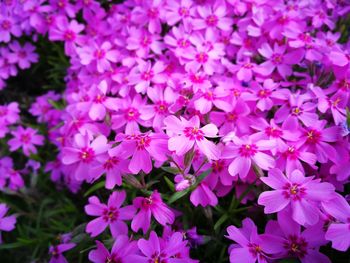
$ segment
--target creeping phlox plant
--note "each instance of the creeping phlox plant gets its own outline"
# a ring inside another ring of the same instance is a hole
[[[350,154],[349,131],[350,117],[348,112],[350,89],[350,2],[346,0],[136,0],[114,1],[78,0],[5,0],[0,3],[0,116],[1,155],[0,160],[0,224],[1,238],[0,253],[10,254],[9,261],[13,262],[24,246],[30,248],[20,262],[95,262],[122,263],[239,262],[281,262],[324,263],[339,259],[350,246],[350,211],[349,200]],[[36,69],[35,76],[49,81],[55,72],[60,72],[64,85],[59,89],[46,90],[55,83],[37,83],[35,97],[10,100],[6,96],[23,72],[34,69],[38,64],[41,71]]]

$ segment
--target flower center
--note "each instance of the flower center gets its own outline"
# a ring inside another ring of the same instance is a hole
[[[218,22],[218,20],[217,16],[213,15],[211,15],[207,17],[206,20],[207,25],[212,26],[216,26]]]
[[[144,36],[141,40],[141,45],[144,47],[146,47],[150,45],[152,41],[150,37],[146,35],[147,36]]]
[[[95,155],[94,150],[91,148],[89,147],[85,147],[81,149],[80,154],[80,158],[83,162],[87,163],[92,161]]]
[[[140,150],[144,150],[146,146],[147,147],[151,146],[150,145],[151,139],[149,136],[145,135],[146,136],[140,136],[139,140],[137,142],[137,149]]]
[[[216,173],[221,173],[219,172],[223,171],[225,165],[225,161],[223,160],[215,160],[217,161],[213,161],[212,166],[213,172]]]
[[[210,91],[209,91],[205,93],[204,96],[205,99],[210,101],[214,100],[214,96],[212,92]]]
[[[191,140],[195,140],[200,141],[204,139],[204,134],[199,128],[195,127],[186,127],[184,130],[184,132],[185,136]]]
[[[111,157],[103,164],[103,168],[106,170],[110,170],[119,163],[119,159],[116,157]]]
[[[11,27],[11,22],[9,20],[5,20],[1,23],[1,27],[5,30],[9,30]]]
[[[297,116],[301,114],[302,113],[302,109],[298,107],[293,107],[291,111],[292,115]]]
[[[20,138],[20,141],[25,144],[28,144],[30,142],[31,138],[30,134],[28,133],[23,133]]]
[[[73,31],[69,30],[67,30],[64,35],[64,39],[67,41],[71,41],[75,39],[75,33]]]
[[[136,109],[132,107],[130,109],[129,107],[126,111],[125,117],[128,121],[132,121],[138,119],[140,115],[139,111]]]
[[[305,194],[305,188],[301,187],[300,184],[294,183],[292,184],[288,183],[282,188],[284,189],[283,194],[286,199],[291,199],[294,201],[301,200],[301,199]]]
[[[313,144],[315,144],[319,142],[321,138],[321,133],[319,131],[312,129],[307,132],[307,142]]]
[[[179,15],[183,17],[185,17],[189,15],[189,9],[185,7],[180,7],[178,11]]]
[[[271,58],[271,59],[273,63],[273,64],[277,65],[282,63],[283,59],[283,56],[280,54],[273,54]]]
[[[283,131],[277,128],[273,127],[268,127],[265,129],[265,133],[269,136],[276,138],[280,138],[283,134]]]
[[[196,57],[197,62],[202,63],[202,64],[207,62],[208,58],[208,55],[206,53],[202,52],[201,52],[197,54]]]
[[[146,71],[141,74],[141,78],[146,81],[148,81],[152,79],[154,75],[153,71],[151,70],[147,70],[149,71]]]
[[[150,8],[148,11],[148,17],[152,19],[153,19],[157,18],[159,13],[157,8]]]
[[[259,90],[258,95],[257,93],[258,97],[262,98],[266,98],[270,96],[271,92],[272,91],[265,89],[261,89],[263,90]]]
[[[242,145],[239,149],[239,154],[243,157],[250,157],[254,156],[257,152],[258,148],[255,144],[246,144]]]
[[[157,113],[164,114],[168,111],[168,104],[164,101],[159,101],[155,107],[155,110]]]
[[[105,101],[106,99],[107,98],[103,95],[99,94],[94,98],[94,102],[97,103],[101,103]]]
[[[113,222],[117,220],[119,215],[119,211],[114,207],[109,207],[107,211],[106,209],[103,214],[103,219],[107,222]]]
[[[190,44],[188,40],[182,38],[178,40],[177,43],[180,48],[187,48]]]
[[[283,245],[283,246],[288,252],[291,256],[295,256],[299,258],[303,258],[306,255],[307,251],[307,245],[308,245],[304,238],[296,236],[297,235],[292,235],[288,237],[288,241],[286,241]]]
[[[107,52],[103,51],[105,50],[100,49],[96,50],[94,55],[96,59],[101,59],[105,57],[105,53]]]

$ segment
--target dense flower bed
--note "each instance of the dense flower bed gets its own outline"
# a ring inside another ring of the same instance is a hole
[[[23,97],[14,102],[6,99],[0,107],[0,134],[1,142],[0,171],[0,229],[4,238],[0,252],[17,253],[18,247],[35,246],[34,254],[23,256],[28,260],[43,260],[48,252],[52,262],[74,262],[144,262],[163,263],[196,262],[331,262],[350,247],[350,208],[347,194],[350,171],[349,117],[347,113],[350,90],[350,59],[349,24],[350,2],[331,0],[274,1],[262,0],[180,0],[129,1],[59,0],[5,0],[0,3],[0,85],[2,95],[14,87],[13,79],[21,79],[21,71],[39,67],[35,74],[44,80],[52,80],[47,72],[64,74],[64,86],[56,90],[54,81],[35,87],[38,91],[25,104]],[[48,217],[48,230],[41,226],[43,214]],[[46,187],[48,197],[34,192]],[[29,204],[17,206],[19,197]],[[55,199],[58,205],[49,213]],[[68,216],[79,208],[73,219]],[[59,224],[60,219],[70,225]]]

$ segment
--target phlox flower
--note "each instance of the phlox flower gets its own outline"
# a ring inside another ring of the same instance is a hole
[[[63,255],[63,253],[71,249],[77,245],[74,243],[62,243],[64,244],[54,245],[50,246],[49,251],[50,256],[51,254],[51,258],[49,262],[50,263],[66,263],[68,262],[66,259]]]
[[[239,175],[242,180],[247,176],[250,169],[251,169],[252,163],[264,170],[269,170],[275,166],[275,162],[274,158],[270,155],[267,154],[263,151],[268,151],[276,147],[274,140],[255,140],[253,136],[239,138],[234,135],[227,134],[227,139],[232,139],[234,143],[227,144],[222,152],[222,159],[233,159],[228,168],[229,173],[233,176]]]
[[[191,25],[191,18],[194,16],[195,10],[194,4],[192,0],[183,0],[179,1],[167,1],[165,8],[165,13],[164,18],[167,23],[171,26],[172,26],[178,23],[178,22],[182,22],[184,26],[186,29],[190,29]],[[177,27],[173,27],[173,29],[175,28]]]
[[[161,0],[155,0],[157,1],[148,2],[144,2],[137,6],[132,10],[132,14],[131,18],[132,22],[141,26],[146,25],[147,25],[148,31],[152,34],[161,32],[161,19],[163,15],[163,7],[165,3]]]
[[[5,124],[12,124],[16,123],[19,119],[19,111],[20,113],[19,104],[16,102],[12,102],[6,105],[0,105],[0,121],[1,121]]]
[[[214,106],[218,108],[227,112],[231,111],[232,107],[228,101],[227,98],[230,92],[219,87],[214,88],[216,89],[199,92],[195,95],[193,99],[195,108],[202,114],[206,114],[206,113],[210,112],[213,107]]]
[[[109,197],[107,205],[100,202],[97,196],[93,196],[89,198],[89,203],[85,207],[85,211],[88,215],[93,216],[97,216],[97,218],[89,222],[86,226],[86,232],[90,234],[93,238],[94,237],[100,234],[109,226],[111,233],[113,237],[117,237],[119,235],[126,235],[128,232],[128,225],[123,221],[130,220],[134,217],[136,209],[132,205],[121,207],[124,202],[126,198],[126,191],[114,191]]]
[[[225,1],[217,0],[211,5],[197,5],[197,12],[200,18],[196,18],[192,20],[193,29],[196,30],[205,29],[209,30],[212,28],[216,28],[220,30],[227,31],[231,30],[233,22],[232,18],[227,17],[228,10],[226,7]]]
[[[152,63],[148,61],[146,62],[142,60],[138,60],[138,65],[131,70],[129,75],[128,80],[131,85],[135,85],[135,89],[137,93],[142,93],[142,94],[146,93],[148,88],[150,87],[151,83],[160,84],[165,83],[166,81],[166,75],[162,74],[165,68],[165,64],[160,61],[155,62],[153,66]]]
[[[305,230],[301,231],[301,226],[292,219],[289,211],[283,211],[278,214],[278,221],[269,221],[266,227],[265,232],[275,236],[283,247],[282,251],[275,256],[278,258],[284,258],[288,257],[297,258],[303,263],[311,263],[315,262],[326,263],[330,263],[328,257],[318,251],[320,246],[326,244],[327,242],[324,237],[324,233],[322,223],[311,227],[306,228]]]
[[[11,152],[17,150],[17,149],[22,148],[23,152],[28,157],[31,153],[36,154],[37,152],[36,145],[41,146],[44,144],[44,136],[40,135],[37,134],[37,130],[30,128],[23,128],[22,126],[18,126],[16,130],[15,130],[10,133],[15,137],[8,141],[9,147],[10,145],[10,150]]]
[[[94,263],[100,263],[113,262],[124,263],[133,262],[131,257],[137,253],[137,245],[136,241],[129,241],[128,236],[124,235],[118,235],[115,239],[111,252],[109,252],[102,242],[96,241],[96,249],[89,251],[89,260]]]
[[[12,16],[1,13],[0,16],[0,42],[4,42],[6,43],[10,42],[11,38],[11,35],[18,37],[21,35],[22,31],[20,25],[19,25],[17,20],[13,17]]]
[[[139,124],[143,126],[149,126],[151,123],[152,113],[147,108],[146,103],[146,99],[144,99],[137,93],[133,98],[127,97],[120,100],[118,104],[119,110],[114,114],[113,114],[111,119],[112,123],[112,127],[115,131],[119,131],[125,126],[123,130],[127,134],[134,134],[140,131]]]
[[[79,34],[80,33],[84,30],[84,25],[80,24],[75,20],[68,21],[67,17],[65,16],[57,16],[55,26],[50,28],[49,35],[49,39],[55,41],[64,41],[66,54],[71,55],[75,53],[76,48],[76,44],[78,43],[82,44],[81,37]]]
[[[62,163],[66,165],[74,165],[74,174],[77,180],[85,180],[89,181],[94,179],[95,175],[93,173],[93,167],[98,165],[98,161],[96,157],[107,152],[110,147],[111,146],[107,143],[107,139],[104,135],[100,135],[91,141],[89,138],[88,134],[83,135],[78,133],[74,136],[74,140],[73,145],[69,146],[63,147],[62,152]]]
[[[168,142],[168,147],[170,151],[175,151],[177,155],[183,155],[196,145],[203,154],[210,160],[218,160],[220,152],[216,145],[212,142],[206,139],[205,137],[213,138],[217,137],[218,128],[213,124],[208,124],[201,128],[200,127],[200,118],[196,115],[189,120],[187,120],[182,117],[178,118],[174,116],[169,116],[164,119],[165,128],[170,138]]]
[[[268,214],[282,211],[291,208],[291,215],[294,221],[301,225],[306,226],[313,225],[318,222],[320,213],[320,202],[329,200],[334,197],[334,186],[329,183],[321,182],[320,179],[316,179],[312,176],[306,178],[300,170],[295,170],[287,177],[278,169],[273,169],[269,171],[269,176],[260,178],[263,182],[274,189],[273,191],[264,191],[259,197],[258,204],[265,206],[264,212]]]
[[[137,243],[138,247],[142,254],[141,256],[136,255],[132,256],[132,262],[139,263],[155,263],[159,262],[180,263],[190,263],[195,262],[188,257],[188,253],[183,252],[188,250],[187,245],[188,241],[183,240],[183,234],[179,232],[176,232],[172,234],[166,239],[159,238],[156,233],[152,231],[149,236],[149,240],[144,239],[140,239]],[[183,254],[187,255],[187,257],[182,257]]]
[[[350,216],[350,207],[348,202],[345,198],[338,194],[333,197],[335,198],[322,202],[323,207],[328,214],[335,218],[335,222],[332,222],[328,227],[325,237],[328,240],[332,241],[332,247],[338,250],[343,251],[347,251],[350,246],[350,224],[349,220]]]
[[[113,49],[112,45],[109,41],[105,41],[101,44],[94,41],[91,41],[86,45],[81,48],[77,48],[77,53],[79,54],[81,65],[88,65],[92,63],[96,66],[98,72],[102,73],[111,69],[111,63],[116,63],[119,58],[119,52],[115,49]]]
[[[286,45],[280,46],[276,43],[274,45],[273,50],[268,43],[264,43],[257,51],[268,60],[259,65],[259,69],[258,72],[263,75],[266,76],[270,75],[273,71],[277,68],[278,73],[284,78],[292,74],[292,64],[298,64],[303,58],[305,52],[301,49],[297,49],[290,52],[286,53],[287,47]]]
[[[131,173],[136,174],[140,172],[141,170],[146,173],[151,172],[152,168],[152,159],[160,163],[166,162],[167,158],[166,154],[168,153],[167,146],[167,137],[162,133],[147,133],[143,134],[126,135],[122,134],[117,135],[116,140],[117,142],[121,142],[120,146],[114,148],[109,151],[109,154],[114,157],[118,155],[121,150],[126,158],[131,157],[130,164],[129,162],[128,168]]]
[[[160,55],[161,54],[163,49],[164,49],[164,44],[160,41],[161,39],[159,35],[153,35],[148,32],[144,30],[133,27],[132,26],[129,30],[129,36],[126,41],[126,48],[129,50],[134,51],[137,56],[141,58],[143,58],[147,57],[150,52],[151,51],[152,51],[156,54]]]
[[[10,63],[14,63],[18,64],[19,68],[24,69],[25,69],[29,68],[31,63],[35,63],[38,62],[38,55],[34,52],[35,48],[34,46],[27,42],[22,46],[16,41],[13,42],[9,44],[10,50],[14,53],[11,53],[8,57]]]
[[[15,229],[16,220],[16,216],[14,215],[9,216],[5,216],[9,209],[7,205],[3,203],[0,203],[0,231],[3,231],[8,232],[13,230],[14,229]],[[0,244],[2,243],[1,232],[0,233]]]
[[[135,232],[142,228],[143,234],[147,232],[150,226],[152,214],[158,223],[164,226],[167,224],[173,224],[175,219],[175,215],[173,211],[164,203],[160,195],[156,190],[148,197],[136,197],[133,201],[134,208],[138,209],[137,214],[133,217],[131,225],[131,229]]]
[[[279,239],[272,235],[266,234],[258,235],[257,228],[254,223],[250,218],[247,218],[242,221],[242,228],[238,228],[234,226],[230,226],[227,228],[228,236],[225,237],[236,242],[238,244],[230,246],[229,250],[230,258],[230,262],[233,263],[238,259],[242,262],[249,263],[254,263],[257,261],[260,263],[266,262],[274,256],[271,255],[278,253],[282,250],[282,244],[279,244]]]

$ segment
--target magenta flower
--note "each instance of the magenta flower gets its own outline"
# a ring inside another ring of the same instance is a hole
[[[131,229],[136,233],[139,229],[143,229],[143,233],[146,233],[150,226],[151,218],[152,214],[158,223],[164,226],[167,224],[173,224],[175,219],[175,215],[162,200],[160,195],[156,190],[148,197],[136,197],[133,202],[133,205],[138,209],[138,213],[133,217],[131,225]]]
[[[80,61],[82,65],[88,65],[92,63],[96,66],[98,72],[102,73],[111,69],[111,63],[115,63],[118,61],[119,53],[115,48],[114,50],[110,42],[106,41],[101,44],[97,43],[94,41],[90,41],[89,44],[81,48],[77,48],[77,51],[80,57]]]
[[[123,221],[130,220],[133,218],[136,210],[132,205],[121,207],[125,200],[126,196],[125,191],[114,191],[109,197],[107,205],[100,203],[99,198],[95,196],[89,197],[89,204],[85,206],[85,212],[89,215],[94,216],[98,216],[97,218],[89,222],[86,226],[86,232],[88,233],[93,237],[94,237],[100,234],[109,226],[111,233],[113,237],[117,237],[119,235],[123,235],[128,233],[128,225]]]
[[[253,263],[257,261],[260,262],[268,262],[268,259],[273,258],[271,255],[276,254],[282,251],[282,244],[279,244],[279,239],[273,236],[268,234],[258,235],[257,228],[252,220],[247,218],[242,221],[242,228],[240,229],[234,226],[229,226],[227,229],[228,234],[227,238],[233,240],[238,244],[233,245],[229,248],[230,258],[230,263],[236,262],[237,258],[242,262]]]
[[[4,13],[3,11],[0,15],[0,42],[4,42],[6,43],[10,42],[11,38],[11,35],[18,37],[21,35],[22,31],[20,26],[15,18],[5,14],[7,13],[3,14]]]
[[[23,47],[16,41],[12,42],[14,43],[9,44],[10,50],[14,53],[11,53],[8,57],[10,63],[14,63],[18,64],[19,68],[24,69],[25,69],[29,68],[31,63],[35,63],[38,62],[38,55],[34,52],[35,48],[34,46],[29,43],[24,43]]]
[[[168,153],[167,146],[167,137],[162,133],[149,133],[145,134],[129,135],[120,134],[117,136],[116,141],[121,142],[120,147],[126,157],[132,157],[128,166],[129,171],[135,174],[139,173],[141,170],[146,173],[151,172],[152,168],[152,161],[151,157],[155,160],[159,162],[160,164],[167,160],[166,154]],[[120,153],[120,149],[118,147],[110,150],[109,153],[112,156],[116,156]]]
[[[16,123],[19,119],[19,111],[20,113],[19,104],[16,102],[12,102],[7,105],[0,105],[0,121],[5,123],[6,124],[12,124]]]
[[[233,23],[233,18],[226,17],[227,13],[225,2],[217,0],[211,5],[200,5],[197,7],[197,11],[200,17],[192,22],[194,30],[205,29],[209,30],[212,28],[217,28],[224,31],[230,31]]]
[[[328,214],[335,218],[335,222],[332,222],[328,227],[325,237],[328,240],[332,241],[332,247],[338,250],[343,251],[347,251],[350,246],[350,237],[349,233],[350,225],[350,207],[348,202],[345,198],[338,194],[334,198],[324,202],[322,202],[323,207]]]
[[[195,108],[202,114],[206,114],[206,113],[210,112],[214,105],[216,108],[229,112],[233,109],[231,105],[226,98],[229,96],[229,91],[223,90],[222,88],[218,87],[214,89],[201,92],[195,95],[193,99]]]
[[[259,53],[268,60],[259,65],[259,68],[258,72],[263,75],[266,76],[270,75],[273,71],[277,68],[278,73],[284,78],[292,74],[292,65],[297,64],[303,59],[304,53],[303,49],[299,49],[286,53],[287,46],[279,46],[276,42],[274,45],[273,50],[268,43],[264,43],[261,48],[258,49]]]
[[[125,126],[123,130],[127,134],[134,134],[140,132],[139,123],[143,126],[148,126],[151,124],[150,120],[152,117],[152,112],[149,111],[146,105],[146,100],[142,98],[138,93],[132,99],[128,97],[121,99],[119,105],[119,109],[116,113],[112,115],[112,128],[116,131],[118,131]]]
[[[171,26],[172,26],[181,21],[186,29],[190,28],[191,24],[191,19],[195,12],[195,7],[194,9],[193,1],[189,0],[182,0],[177,2],[175,1],[167,2],[165,8],[166,9],[165,18],[166,22]],[[177,27],[173,27],[174,30]]]
[[[282,251],[275,256],[278,258],[284,258],[288,257],[297,258],[303,263],[319,262],[324,263],[330,263],[330,260],[323,254],[318,251],[321,245],[325,245],[327,242],[324,238],[324,234],[322,222],[319,223],[311,227],[306,228],[305,230],[301,232],[301,226],[292,219],[289,211],[283,211],[278,214],[278,222],[274,221],[268,221],[266,228],[266,232],[274,235],[278,239],[280,243],[283,247]]]
[[[74,145],[65,147],[62,150],[62,163],[66,165],[74,165],[74,174],[77,179],[81,181],[85,180],[89,181],[95,178],[95,174],[91,173],[93,172],[93,167],[99,164],[96,157],[107,152],[110,147],[105,136],[101,135],[97,137],[92,141],[90,141],[88,134],[82,135],[77,133],[74,137]]]
[[[340,131],[339,127],[335,126],[327,128],[325,128],[327,121],[320,121],[315,123],[311,126],[303,129],[303,133],[301,137],[298,141],[298,145],[303,145],[305,150],[309,151],[316,154],[317,160],[322,163],[327,163],[328,159],[335,160],[337,159],[337,153],[335,149],[330,143],[338,141],[340,135]]]
[[[245,137],[240,139],[234,136],[232,139],[234,143],[226,145],[222,153],[222,158],[227,159],[234,158],[228,168],[229,173],[233,176],[239,175],[241,179],[244,179],[247,175],[252,166],[252,162],[262,169],[265,170],[269,170],[275,166],[275,161],[273,157],[263,152],[273,149],[276,146],[274,140],[260,140],[258,141],[253,138],[253,136],[249,137]],[[228,139],[230,136],[228,133]]]
[[[313,225],[317,223],[319,219],[320,210],[319,207],[320,202],[332,199],[334,196],[334,188],[333,184],[321,182],[320,179],[314,179],[314,177],[305,177],[301,171],[295,170],[287,177],[278,169],[273,169],[269,171],[269,176],[260,178],[263,182],[275,190],[263,192],[259,197],[258,204],[265,206],[264,212],[268,214],[281,211],[290,207],[292,212],[292,218],[301,225]]]
[[[24,128],[20,126],[15,130],[10,133],[15,137],[8,141],[9,147],[10,145],[10,150],[11,152],[16,150],[20,148],[22,148],[23,152],[28,157],[31,153],[36,154],[37,152],[35,145],[39,145],[40,146],[44,144],[44,136],[40,135],[37,135],[37,130],[30,128]]]
[[[160,84],[165,83],[166,81],[166,75],[162,74],[165,68],[165,64],[160,61],[158,61],[152,66],[151,62],[145,62],[142,60],[140,60],[137,66],[130,71],[130,74],[128,80],[131,85],[135,85],[135,89],[137,93],[142,93],[142,94],[146,93],[148,88],[150,87],[151,83]]]
[[[170,137],[168,143],[168,147],[170,151],[175,151],[177,155],[183,155],[196,145],[203,154],[210,160],[218,160],[220,152],[216,145],[212,142],[207,140],[205,137],[213,138],[217,137],[218,128],[213,124],[208,124],[201,128],[200,127],[200,122],[199,117],[196,115],[189,120],[187,120],[182,117],[178,118],[174,116],[170,116],[164,119],[165,128]]]
[[[51,253],[51,258],[49,262],[50,263],[66,263],[68,262],[64,256],[62,255],[64,252],[69,250],[76,246],[76,244],[74,243],[64,243],[54,246],[50,246],[49,251],[50,255]]]
[[[103,263],[110,262],[125,263],[132,262],[132,256],[136,254],[137,250],[137,245],[136,241],[129,241],[128,236],[124,235],[118,235],[115,240],[110,253],[103,244],[102,242],[96,241],[97,248],[89,252],[89,260],[94,263]]]
[[[5,216],[9,209],[6,204],[2,203],[0,203],[0,231],[4,231],[7,232],[11,231],[14,229],[15,229],[16,220],[16,216],[14,215],[9,216]],[[1,234],[1,232],[0,233],[0,244],[2,243]]]
[[[65,16],[57,16],[55,26],[50,28],[49,35],[49,39],[55,41],[64,41],[65,43],[65,51],[67,55],[71,55],[75,54],[76,48],[76,44],[80,42],[82,45],[81,36],[78,34],[83,31],[84,27],[84,25],[80,24],[75,20],[68,21],[67,17]]]
[[[152,231],[149,236],[149,240],[141,239],[137,242],[138,247],[142,254],[141,256],[135,255],[131,257],[132,261],[130,262],[140,263],[144,263],[153,262],[151,263],[163,262],[176,263],[174,262],[183,263],[192,263],[193,261],[188,257],[188,253],[184,253],[184,251],[188,251],[187,245],[188,241],[183,241],[183,234],[179,232],[172,233],[167,239],[162,239],[158,237],[156,233]],[[187,255],[187,257],[182,257],[183,254]]]

